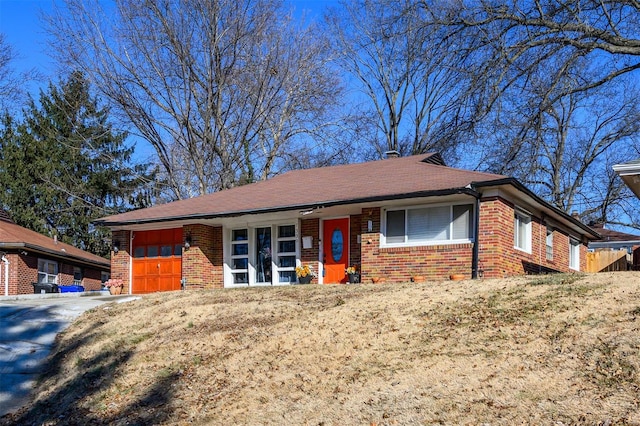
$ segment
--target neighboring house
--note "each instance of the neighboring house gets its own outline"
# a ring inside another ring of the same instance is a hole
[[[595,251],[600,250],[625,250],[627,253],[632,254],[634,249],[640,246],[640,235],[629,234],[605,228],[604,224],[590,224],[591,228],[595,230],[602,238],[595,240],[589,242],[588,248]]]
[[[6,296],[11,295],[35,293],[33,283],[50,283],[60,285],[81,285],[87,290],[101,290],[102,282],[109,276],[110,264],[109,260],[19,226],[12,221],[6,212],[0,209],[0,295]]]
[[[416,273],[432,280],[448,279],[454,273],[468,278],[499,277],[526,273],[583,271],[588,242],[599,237],[597,232],[539,198],[515,179],[504,176],[446,167],[438,153],[361,163],[292,171],[267,180],[207,195],[102,218],[97,222],[113,230],[112,277],[124,279],[133,294],[178,289],[237,287],[292,284],[296,282],[295,266],[309,264],[319,273],[314,283],[346,283],[346,266],[357,265],[365,282],[376,276],[391,281],[407,281]]]
[[[593,272],[609,271],[630,270],[640,270],[640,236],[617,231],[605,228],[603,224],[592,224],[591,227],[602,236],[601,238],[590,242],[588,248],[593,252],[588,254],[587,272]]]

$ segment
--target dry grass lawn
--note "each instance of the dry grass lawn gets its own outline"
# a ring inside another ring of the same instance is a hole
[[[304,286],[154,294],[133,302],[104,305],[84,314],[60,337],[51,358],[51,371],[39,382],[34,403],[20,413],[1,419],[1,424],[179,424],[369,425],[440,424],[542,424],[551,425],[640,424],[640,272],[587,275],[555,275],[497,280],[333,286]]]

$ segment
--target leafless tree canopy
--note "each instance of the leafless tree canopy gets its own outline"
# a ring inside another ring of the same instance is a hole
[[[428,17],[415,1],[369,0],[343,1],[327,14],[327,26],[333,37],[333,44],[344,70],[354,76],[364,98],[361,108],[363,116],[370,118],[372,131],[369,138],[379,155],[388,150],[396,150],[403,154],[416,154],[435,150],[452,156],[462,136],[469,128],[474,112],[467,103],[468,85],[472,78],[465,68],[465,57],[459,54],[454,38],[445,38],[447,28],[436,25],[423,25]]]
[[[611,164],[631,160],[638,141],[640,111],[637,106],[640,96],[636,81],[640,60],[640,14],[636,2],[562,1],[548,0],[493,2],[480,0],[441,3],[422,1],[421,5],[428,15],[425,26],[446,25],[450,36],[467,41],[460,48],[473,64],[477,83],[475,89],[477,97],[482,100],[482,125],[475,128],[478,139],[474,150],[467,150],[476,156],[481,168],[518,177],[552,203],[567,211],[578,210],[585,219],[616,221],[613,207],[621,202],[622,181],[611,178]]]
[[[327,45],[312,27],[294,26],[291,17],[279,2],[262,0],[116,0],[112,8],[95,1],[65,0],[68,13],[52,18],[49,23],[57,37],[56,48],[60,60],[84,71],[138,133],[155,148],[175,198],[184,198],[271,176],[286,166],[286,158],[300,151],[307,153],[315,149],[307,136],[317,135],[330,123],[329,112],[339,99],[340,85],[335,75],[327,69],[328,57]]]

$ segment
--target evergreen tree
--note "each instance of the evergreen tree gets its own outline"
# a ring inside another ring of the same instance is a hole
[[[7,115],[3,118],[0,139],[0,184],[5,189],[0,194],[0,206],[10,211],[16,223],[44,234],[57,236],[59,240],[100,255],[108,255],[110,245],[110,237],[108,229],[94,226],[91,222],[97,218],[149,205],[151,201],[155,171],[145,164],[132,165],[133,148],[125,145],[126,134],[114,132],[108,120],[109,109],[98,107],[98,100],[91,96],[89,84],[80,72],[73,72],[66,82],[61,82],[59,88],[51,84],[47,93],[41,92],[38,106],[32,99],[24,112],[24,122],[17,123]]]

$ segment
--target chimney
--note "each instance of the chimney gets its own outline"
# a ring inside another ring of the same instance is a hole
[[[576,210],[572,211],[571,215],[574,219],[579,220],[580,220],[579,214]]]
[[[400,157],[400,153],[398,151],[394,150],[390,150],[384,153],[387,159],[396,158]]]
[[[55,235],[53,236],[54,244],[57,244],[58,240],[57,242],[57,235]]]

